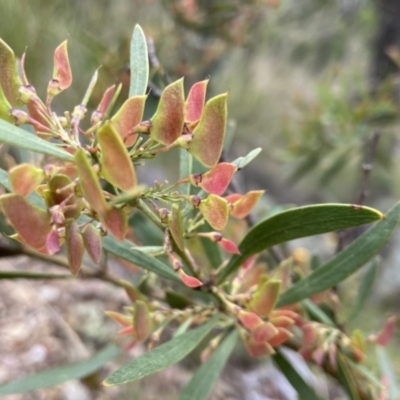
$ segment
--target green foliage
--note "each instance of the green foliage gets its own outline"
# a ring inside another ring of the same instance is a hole
[[[301,396],[308,399],[319,399],[314,389],[304,381],[279,350],[280,346],[291,346],[307,360],[339,380],[352,399],[380,397],[382,388],[373,383],[375,375],[362,373],[368,346],[387,344],[394,331],[395,319],[389,319],[380,333],[365,340],[358,332],[348,337],[337,320],[336,308],[331,301],[335,294],[335,287],[374,257],[391,237],[400,219],[400,202],[384,216],[380,211],[358,204],[322,204],[291,208],[267,218],[252,227],[250,214],[265,193],[261,189],[238,194],[234,176],[260,153],[259,147],[231,162],[222,161],[221,156],[227,136],[227,92],[207,99],[208,80],[195,83],[186,97],[183,78],[164,85],[153,118],[143,120],[149,99],[146,94],[149,83],[148,46],[143,30],[136,25],[131,41],[129,98],[114,112],[121,87],[114,86],[106,90],[88,125],[83,124],[90,98],[96,89],[98,73],[94,74],[82,99],[72,111],[57,115],[52,109],[52,101],[73,83],[66,41],[55,49],[52,73],[44,102],[26,79],[23,56],[19,76],[15,71],[15,56],[8,46],[1,42],[0,119],[31,126],[35,135],[4,121],[0,121],[0,142],[44,155],[39,164],[26,163],[0,170],[0,183],[8,193],[0,195],[1,211],[14,231],[12,237],[33,255],[43,253],[49,256],[66,251],[66,262],[61,264],[79,279],[87,274],[84,256],[85,250],[95,265],[93,276],[123,288],[132,304],[121,313],[110,311],[105,314],[122,327],[119,333],[131,346],[140,343],[155,347],[111,374],[104,382],[105,386],[121,385],[158,372],[180,361],[203,344],[201,359],[206,360],[181,394],[181,399],[206,399],[240,338],[251,357],[273,356],[276,364]],[[296,239],[360,226],[372,222],[376,224],[326,262],[314,268],[301,251],[284,249],[282,257],[273,246]],[[113,346],[88,361],[57,369],[0,387],[0,393],[13,393],[16,389],[27,391],[85,376],[118,354]],[[148,187],[137,182],[136,169],[176,147],[179,151],[179,178],[171,184],[161,180]],[[104,267],[110,254],[139,267],[138,276],[127,281],[110,274]],[[240,6],[228,1],[209,24],[223,23],[222,31],[230,27]],[[32,278],[63,279],[64,275],[4,272],[0,279]],[[368,274],[353,315],[357,313],[372,287],[373,275]],[[323,179],[337,172],[346,156],[345,150],[330,165]],[[175,15],[184,24],[190,21],[190,8],[174,9]],[[323,154],[313,154],[299,172],[312,168]],[[208,22],[198,20],[197,30],[208,32]],[[160,344],[160,338],[170,334],[167,325],[175,332],[170,340]],[[392,393],[396,393],[396,384],[392,383]],[[18,108],[21,102],[27,111]]]

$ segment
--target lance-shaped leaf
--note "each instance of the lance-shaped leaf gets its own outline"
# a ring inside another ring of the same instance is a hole
[[[248,233],[239,245],[241,256],[234,256],[226,267],[220,272],[220,279],[224,279],[232,272],[236,269],[249,257],[277,244],[303,237],[345,229],[383,219],[383,214],[377,210],[367,207],[342,204],[320,204],[295,208],[276,214],[254,226]]]
[[[115,93],[116,85],[113,85],[106,90],[101,100],[97,109],[92,114],[91,119],[91,123],[92,125],[100,121],[101,121],[110,105]]]
[[[138,134],[132,134],[132,129],[142,121],[144,111],[146,96],[137,96],[128,98],[120,108],[116,114],[112,117],[111,122],[113,126],[121,138],[123,142],[126,147],[131,147],[135,142]]]
[[[222,371],[225,365],[234,349],[238,339],[238,334],[236,330],[233,330],[222,342],[211,356],[196,372],[188,384],[181,393],[179,400],[208,400],[211,390],[219,375]]]
[[[124,240],[127,233],[128,225],[128,218],[126,214],[123,209],[109,208],[100,217],[101,222],[105,227],[114,237],[120,241]]]
[[[226,197],[227,200],[230,204],[230,215],[236,218],[241,219],[245,218],[249,214],[263,194],[265,194],[263,190],[259,191],[251,191],[245,194],[246,195],[241,195],[233,194]]]
[[[24,149],[56,157],[63,160],[70,161],[73,159],[72,155],[55,145],[39,138],[20,128],[0,119],[0,142],[5,143]]]
[[[72,274],[75,275],[79,272],[83,258],[84,252],[84,246],[83,239],[79,231],[78,225],[75,220],[70,219],[67,222],[65,229],[65,239],[67,254],[68,261],[70,269]]]
[[[106,123],[97,133],[98,142],[102,152],[101,159],[101,173],[104,178],[112,184],[125,191],[132,189],[136,184],[136,175],[133,166],[126,148],[121,138],[110,123]]]
[[[83,150],[79,149],[74,155],[75,163],[78,173],[79,177],[80,189],[84,197],[88,202],[93,209],[100,214],[104,214],[106,210],[106,204],[99,181]]]
[[[298,302],[315,294],[320,293],[338,284],[360,268],[380,251],[389,239],[400,220],[400,203],[397,203],[387,214],[384,220],[376,224],[364,233],[343,250],[303,279],[297,282],[282,294],[278,302],[277,307],[281,307]]]
[[[251,335],[242,336],[243,341],[248,352],[250,356],[254,357],[258,357],[270,355],[274,354],[275,352],[273,348],[269,343],[265,342],[260,343],[256,341],[252,335],[250,334]]]
[[[217,164],[221,155],[224,141],[227,117],[227,93],[211,98],[206,104],[199,123],[193,131],[193,140],[191,141],[189,150],[193,156],[197,158],[203,165],[210,168]]]
[[[280,288],[281,282],[277,280],[269,280],[261,285],[253,295],[251,300],[248,305],[248,309],[254,312],[258,315],[263,318],[268,316],[273,309],[278,299],[279,295]]]
[[[101,258],[102,252],[102,239],[99,230],[92,225],[93,224],[89,224],[85,226],[82,232],[82,236],[85,248],[92,260],[95,264],[99,264]]]
[[[9,173],[10,177],[10,181],[14,192],[21,195],[26,196],[36,189],[44,179],[44,173],[42,169],[34,167],[33,165],[27,164],[21,164],[12,168]]]
[[[184,117],[185,122],[191,125],[195,123],[200,120],[203,110],[205,101],[207,86],[210,79],[206,79],[206,80],[195,83],[191,88],[188,95],[187,99],[185,103],[185,119]]]
[[[236,170],[236,166],[232,164],[228,163],[218,163],[215,167],[203,174],[192,174],[189,178],[191,184],[199,187],[209,194],[214,194],[219,196],[223,194],[226,190],[229,185]]]
[[[46,203],[49,208],[55,205],[59,205],[63,203],[66,207],[63,211],[65,218],[77,218],[80,214],[83,205],[81,201],[74,192],[74,187],[71,180],[67,175],[61,174],[57,174],[52,177],[48,183],[48,189],[44,192],[45,198]]]
[[[48,254],[53,255],[57,253],[61,250],[60,240],[59,235],[56,229],[55,230],[51,230],[46,240],[46,247],[45,245]]]
[[[225,251],[232,254],[240,254],[240,252],[236,244],[232,241],[228,239],[224,238],[222,238],[218,243],[224,251]]]
[[[228,202],[224,199],[218,196],[210,194],[206,199],[201,200],[199,207],[202,214],[207,221],[212,227],[213,229],[220,230],[224,229],[227,223],[229,216],[229,209]]]
[[[135,307],[133,319],[133,325],[135,334],[135,338],[139,343],[144,342],[148,338],[151,333],[153,328],[153,324],[151,316],[147,306],[145,302],[139,300],[135,302]]]
[[[6,98],[13,108],[20,105],[18,101],[19,97],[19,87],[22,83],[17,73],[17,70],[15,56],[11,48],[0,38],[0,86],[2,89]],[[0,96],[0,102],[1,100],[1,94]]]
[[[172,204],[171,211],[168,216],[168,227],[171,234],[176,244],[180,250],[184,250],[183,227],[181,211],[177,204]]]
[[[182,133],[184,122],[184,96],[183,77],[177,81],[167,86],[162,93],[159,102],[157,110],[151,120],[152,126],[150,132],[153,139],[165,145],[171,144],[182,135]]]
[[[11,115],[10,113],[12,109],[12,108],[5,95],[1,86],[0,84],[0,119],[10,122],[10,123],[14,121],[14,119]]]
[[[53,75],[52,80],[49,86],[49,90],[54,90],[53,96],[61,92],[66,89],[71,85],[72,81],[72,74],[69,61],[67,49],[67,39],[57,47],[54,53],[54,58]]]
[[[24,197],[18,194],[7,194],[0,197],[0,204],[5,215],[24,243],[37,250],[44,248],[46,244],[47,237],[51,230],[50,219],[50,214],[45,210],[39,208],[33,205]]]
[[[135,25],[130,45],[130,76],[131,74],[129,93],[129,97],[143,95],[146,93],[149,71],[149,65],[147,45],[145,35],[142,29],[139,25]]]
[[[178,362],[196,348],[209,333],[217,323],[219,317],[215,317],[207,323],[197,328],[180,335],[150,351],[145,353],[119,369],[106,379],[103,383],[106,386],[120,385],[132,381],[140,379],[160,371]]]

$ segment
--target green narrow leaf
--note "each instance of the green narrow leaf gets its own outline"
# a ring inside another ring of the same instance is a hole
[[[291,364],[278,349],[276,353],[272,357],[274,362],[288,380],[292,386],[297,392],[300,398],[306,400],[322,400],[315,392],[304,380],[298,373]]]
[[[206,238],[200,238],[200,241],[203,248],[206,256],[212,267],[216,269],[222,264],[223,260],[222,250],[218,244]],[[205,223],[199,227],[198,232],[210,232],[213,230],[209,223],[205,221]]]
[[[284,211],[269,218],[254,226],[248,233],[239,245],[240,255],[232,257],[227,267],[222,270],[220,280],[224,279],[241,265],[241,263],[251,256],[277,244],[300,238],[344,229],[376,221],[384,218],[382,213],[372,208],[361,206],[355,206],[347,204],[320,204],[295,208]]]
[[[327,262],[320,266],[308,276],[295,284],[282,294],[278,302],[277,307],[282,307],[297,302],[328,289],[338,284],[360,268],[380,251],[389,239],[400,220],[400,202],[398,202],[387,214],[384,220],[376,224],[358,238],[343,250]]]
[[[149,72],[148,56],[147,45],[145,35],[142,29],[139,25],[136,25],[133,32],[130,47],[130,76],[131,74],[130,82],[129,97],[144,95],[146,94]]]
[[[309,299],[305,299],[302,303],[303,306],[306,310],[312,316],[314,320],[318,321],[326,325],[336,327],[336,325],[332,320],[318,305],[314,303]]]
[[[178,362],[196,348],[216,324],[218,320],[218,316],[216,316],[205,324],[184,334],[180,335],[148,352],[140,356],[111,374],[103,383],[106,386],[114,386],[137,380],[160,371]]]
[[[363,308],[367,299],[370,295],[377,275],[380,262],[379,256],[370,263],[367,271],[364,276],[358,291],[358,295],[350,315],[347,319],[348,322],[355,319]]]
[[[73,156],[55,145],[40,138],[6,121],[0,119],[0,142],[15,146],[19,148],[52,156],[62,160],[71,161],[73,160]]]
[[[249,164],[252,160],[256,158],[262,150],[261,148],[256,148],[249,152],[246,156],[242,157],[239,157],[233,161],[232,160],[232,164],[236,165],[238,169],[239,170],[240,170]]]
[[[110,236],[103,238],[103,248],[107,251],[136,265],[155,273],[160,276],[177,282],[181,282],[179,278],[170,267],[153,257],[139,250],[132,249],[132,243],[127,241],[121,242]]]
[[[0,280],[5,279],[28,279],[32,280],[51,279],[66,279],[75,278],[71,275],[54,274],[38,273],[22,271],[0,271]]]
[[[211,356],[195,373],[187,386],[183,390],[178,400],[207,400],[214,384],[224,367],[237,342],[238,337],[238,333],[235,329],[222,342]]]
[[[352,374],[351,370],[346,360],[342,354],[338,354],[337,358],[338,370],[338,376],[339,380],[343,387],[346,391],[350,398],[350,400],[361,400],[358,392],[356,383],[355,379]]]
[[[387,352],[385,348],[381,346],[376,346],[376,352],[378,360],[381,373],[384,376],[388,379],[389,385],[388,389],[389,395],[389,400],[398,400],[400,395],[399,383],[396,377],[396,373],[393,368],[392,364],[388,356]]]
[[[25,393],[31,391],[54,386],[70,380],[82,378],[93,373],[107,363],[121,354],[121,350],[113,344],[111,344],[86,360],[40,372],[22,379],[8,383],[4,385],[0,386],[0,396],[3,395]]]
[[[182,179],[189,177],[192,173],[193,163],[193,158],[191,154],[185,149],[181,148],[179,151],[180,157],[180,165],[179,178]],[[180,184],[179,191],[181,194],[190,195],[191,187],[190,183],[186,183],[181,185]]]

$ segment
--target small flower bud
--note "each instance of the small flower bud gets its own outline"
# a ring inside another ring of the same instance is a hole
[[[14,117],[14,124],[18,126],[31,123],[31,119],[29,115],[25,112],[21,110],[17,109],[11,109],[10,114],[10,115]]]
[[[160,208],[158,211],[160,218],[160,219],[162,223],[167,223],[170,212],[168,209],[164,208]]]
[[[196,195],[192,195],[194,196],[190,196],[190,201],[192,205],[196,208],[199,207],[200,204],[202,199],[198,196]]]
[[[29,101],[37,99],[37,96],[35,88],[31,85],[21,85],[19,88],[19,95],[20,95],[18,100],[25,104],[27,104]]]

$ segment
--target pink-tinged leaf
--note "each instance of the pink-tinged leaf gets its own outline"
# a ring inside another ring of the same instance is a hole
[[[138,125],[142,121],[146,99],[147,99],[147,96],[137,96],[128,98],[120,108],[116,114],[112,117],[111,122],[117,132],[121,138],[123,142],[126,147],[130,147],[136,142],[137,134],[132,133],[134,127]]]
[[[292,319],[288,317],[284,316],[277,316],[279,317],[270,318],[270,322],[276,326],[277,327],[288,328],[294,325],[295,321]]]
[[[226,200],[218,196],[211,194],[205,199],[200,202],[199,208],[202,214],[207,221],[213,228],[213,229],[220,230],[224,229],[227,223],[229,216],[229,208],[228,204]]]
[[[128,327],[132,326],[133,320],[132,322],[132,318],[122,314],[116,312],[110,311],[105,311],[104,313],[110,318],[112,319],[121,325],[125,327]]]
[[[102,153],[101,156],[101,175],[113,185],[125,191],[128,191],[134,188],[136,184],[136,175],[127,150],[121,138],[110,123],[106,123],[97,133],[98,142]]]
[[[69,219],[70,218],[74,219],[78,217],[83,207],[81,200],[77,197],[74,190],[74,186],[71,180],[67,175],[61,174],[57,174],[52,177],[48,183],[47,188],[48,190],[44,192],[44,195],[46,203],[49,208],[54,206],[63,204],[65,206],[61,208],[65,218]]]
[[[263,320],[256,314],[252,312],[246,311],[242,309],[240,309],[237,315],[240,321],[246,329],[252,330],[254,329],[258,326],[263,324]]]
[[[266,273],[266,268],[265,264],[258,264],[253,267],[244,273],[243,279],[241,285],[240,284],[241,292],[245,292],[253,286],[257,284],[258,283],[261,276]]]
[[[168,224],[168,228],[178,248],[183,251],[184,249],[183,226],[181,212],[180,208],[177,204],[173,204],[171,208],[171,212],[169,213],[167,218]]]
[[[19,101],[19,88],[22,83],[18,75],[16,63],[15,56],[11,48],[0,38],[0,93],[2,91],[9,104],[14,108],[22,104]],[[1,95],[0,100],[1,102]]]
[[[48,132],[46,133],[52,132],[52,130],[49,126],[49,122],[46,119],[43,114],[43,111],[37,102],[33,100],[30,100],[26,105],[28,110],[29,116],[30,114],[32,124],[36,132]]]
[[[210,168],[216,165],[220,158],[223,146],[227,119],[227,93],[225,93],[209,100],[206,104],[200,120],[193,132],[193,140],[191,141],[189,151],[204,165]]]
[[[273,347],[277,347],[293,337],[293,334],[284,328],[277,328],[278,332],[277,334],[267,341]]]
[[[393,316],[386,321],[384,326],[381,331],[378,335],[376,339],[376,342],[382,346],[387,346],[389,342],[393,335],[396,325],[397,321],[397,317]]]
[[[83,239],[79,231],[78,225],[75,220],[67,220],[67,223],[65,229],[65,240],[68,262],[72,275],[77,275],[80,269],[82,263],[84,252],[84,246]]]
[[[12,168],[9,173],[10,181],[13,191],[14,192],[21,195],[26,196],[36,189],[37,186],[39,186],[45,177],[43,170],[35,167],[29,164],[21,164]]]
[[[101,259],[102,251],[102,240],[101,235],[98,229],[91,224],[87,224],[82,232],[82,236],[85,248],[90,257],[95,264],[99,264]]]
[[[93,125],[102,120],[111,102],[115,92],[116,86],[117,85],[113,85],[106,90],[101,100],[97,109],[92,113],[91,120],[91,124]]]
[[[79,178],[80,190],[86,200],[95,211],[100,214],[104,214],[106,210],[106,204],[99,181],[96,174],[93,169],[85,153],[81,148],[74,155],[75,164],[78,172]]]
[[[209,79],[195,83],[191,88],[188,95],[187,99],[185,103],[185,119],[184,117],[185,122],[191,125],[196,122],[200,120],[203,110],[205,101],[207,85],[208,85]]]
[[[69,61],[67,49],[67,39],[57,47],[54,53],[54,60],[53,75],[52,79],[56,82],[57,90],[60,92],[66,89],[71,85],[72,81],[72,74]]]
[[[194,288],[202,286],[203,284],[200,280],[192,276],[186,274],[182,268],[181,267],[178,271],[180,278],[185,285],[190,288]]]
[[[281,282],[276,280],[269,280],[264,282],[254,294],[251,300],[248,305],[248,309],[254,312],[258,315],[263,318],[268,317],[270,313],[273,309],[278,299],[279,295]]]
[[[105,228],[119,241],[123,241],[127,233],[128,227],[128,218],[125,212],[122,209],[110,208],[102,215],[101,215],[100,219]]]
[[[218,243],[224,251],[225,251],[232,254],[240,254],[240,251],[236,244],[232,241],[225,238],[222,238]]]
[[[28,202],[26,198],[18,194],[7,194],[0,197],[0,204],[7,219],[14,228],[24,243],[38,251],[46,246],[47,237],[51,230],[51,219],[50,215],[47,211],[37,207]]]
[[[231,203],[231,208],[230,214],[234,217],[240,219],[245,218],[251,211],[255,205],[264,193],[264,191],[251,191],[237,199],[232,203],[231,202],[230,199],[226,199]]]
[[[256,343],[263,343],[268,341],[270,342],[279,332],[279,330],[273,325],[269,322],[264,322],[264,323],[258,326],[252,331],[252,335]]]
[[[228,163],[218,163],[214,168],[207,172],[203,174],[192,174],[189,178],[191,184],[197,186],[201,188],[209,194],[222,195],[226,190],[229,185],[234,174],[237,169],[235,165]]]
[[[225,198],[228,202],[228,203],[232,204],[237,201],[244,196],[241,194],[234,193],[232,194],[231,194],[227,196],[225,196]]]
[[[53,255],[57,253],[61,250],[60,241],[60,239],[57,230],[51,230],[47,237],[46,242],[46,247],[48,254]]]
[[[261,343],[257,343],[252,336],[244,338],[243,339],[244,343],[247,350],[250,356],[254,357],[258,357],[271,355],[275,353],[275,352],[272,346],[266,342]]]
[[[151,120],[152,126],[150,130],[151,137],[158,142],[167,145],[171,144],[182,135],[182,133],[184,122],[184,95],[183,78],[182,78],[166,87],[162,93],[159,102],[157,110]]]
[[[133,304],[135,304],[138,300],[142,300],[142,302],[145,298],[141,292],[134,286],[130,283],[126,281],[123,280],[120,282],[124,288],[127,295]]]
[[[139,343],[144,342],[148,338],[151,333],[153,328],[153,324],[151,316],[147,306],[145,302],[138,300],[135,304],[135,309],[133,319],[133,325],[135,333],[135,338]]]

